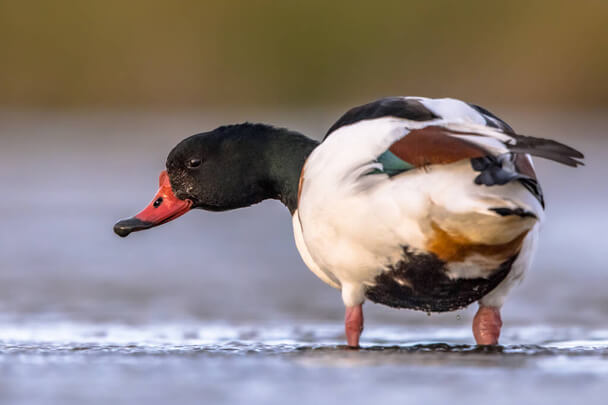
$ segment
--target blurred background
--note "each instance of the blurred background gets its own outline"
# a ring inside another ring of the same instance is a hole
[[[339,1],[209,1],[183,0],[171,2],[126,1],[1,1],[0,6],[0,47],[3,51],[0,67],[0,105],[9,108],[108,108],[233,109],[235,105],[261,107],[335,107],[342,109],[355,103],[391,94],[439,96],[452,95],[494,106],[533,104],[548,108],[563,107],[596,108],[608,104],[608,23],[608,3],[599,0],[569,1],[387,1],[355,3]]]
[[[608,3],[601,1],[567,1],[453,2],[385,1],[358,6],[343,2],[248,2],[0,1],[0,177],[3,183],[0,290],[0,316],[99,319],[135,322],[151,319],[256,320],[297,322],[302,319],[341,322],[343,308],[338,293],[322,284],[304,267],[293,244],[289,212],[273,200],[252,208],[226,213],[193,212],[171,224],[121,240],[111,232],[115,220],[135,214],[154,194],[166,154],[181,138],[228,123],[258,121],[285,126],[318,138],[348,108],[386,95],[452,96],[486,106],[524,133],[559,139],[587,153],[587,167],[576,170],[541,161],[537,162],[548,202],[548,218],[535,268],[506,305],[506,319],[521,322],[605,323],[607,299],[601,288],[607,280],[602,253],[606,251],[605,183],[607,142],[608,68]],[[370,305],[369,322],[470,323],[470,313],[433,316]]]
[[[599,0],[567,1],[294,1],[0,1],[0,273],[0,399],[29,404],[59,398],[61,403],[129,403],[157,403],[179,397],[182,403],[210,400],[269,404],[286,397],[319,401],[330,380],[336,397],[348,402],[403,398],[405,391],[418,400],[493,396],[495,401],[552,397],[555,404],[579,399],[585,387],[595,388],[595,398],[605,398],[606,361],[590,364],[536,356],[531,363],[521,357],[438,357],[392,356],[371,353],[321,352],[303,360],[251,357],[250,353],[292,350],[285,344],[326,346],[342,342],[343,307],[339,293],[322,283],[303,265],[294,245],[289,212],[279,203],[271,200],[247,209],[221,213],[196,211],[166,225],[121,239],[112,232],[113,223],[142,209],[154,195],[167,152],[184,137],[225,124],[247,121],[273,123],[318,138],[350,107],[389,95],[455,97],[487,107],[522,133],[559,140],[585,152],[587,166],[576,169],[536,160],[547,203],[547,215],[535,264],[522,285],[513,290],[503,310],[503,343],[537,345],[525,352],[546,354],[543,344],[568,339],[561,347],[580,347],[582,339],[606,339],[608,319],[606,215],[608,159],[608,2]],[[432,342],[473,344],[470,327],[476,304],[463,311],[431,316],[367,303],[363,345]],[[490,374],[515,385],[478,384]],[[214,357],[212,351],[246,354],[250,357]],[[415,381],[404,391],[403,380]]]

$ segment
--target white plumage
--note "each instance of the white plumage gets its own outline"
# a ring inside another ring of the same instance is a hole
[[[418,102],[435,115],[435,119],[420,121],[373,112],[371,119],[362,118],[334,129],[310,155],[303,169],[298,209],[294,215],[294,232],[298,249],[309,268],[326,283],[341,290],[344,303],[348,308],[364,302],[367,289],[375,285],[380,274],[388,272],[404,260],[404,247],[414,254],[437,254],[431,250],[438,231],[466,244],[484,247],[471,250],[467,255],[445,263],[445,274],[451,279],[488,278],[506,258],[492,249],[508,244],[522,236],[515,251],[519,253],[503,281],[482,299],[484,304],[500,308],[511,286],[522,277],[531,262],[544,209],[539,199],[518,181],[509,181],[501,185],[488,186],[474,182],[480,171],[473,168],[469,158],[443,164],[429,164],[392,176],[382,173],[382,164],[377,159],[394,144],[412,132],[438,126],[448,136],[481,149],[497,160],[504,171],[514,171],[510,146],[517,144],[517,136],[504,132],[500,125],[504,123],[492,115],[486,115],[464,102],[452,99],[432,99],[412,97],[402,100]],[[523,215],[502,215],[492,210],[497,208],[513,210]],[[411,287],[411,281],[395,275],[395,280],[399,285]],[[524,157],[531,164],[530,155]]]

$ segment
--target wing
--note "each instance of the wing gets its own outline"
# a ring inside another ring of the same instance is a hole
[[[469,124],[447,124],[441,125],[431,125],[418,129],[411,130],[403,137],[392,144],[389,149],[394,155],[416,167],[432,164],[446,164],[469,158],[480,158],[484,157],[497,159],[506,154],[514,155],[512,161],[518,161],[523,171],[530,175],[533,170],[531,165],[525,163],[525,159],[516,156],[527,154],[555,161],[573,167],[584,164],[578,160],[584,157],[582,153],[568,146],[552,140],[514,134],[509,135],[492,128]]]
[[[488,186],[505,184],[510,181],[518,180],[542,202],[542,193],[536,179],[530,155],[548,159],[574,167],[582,164],[583,155],[573,148],[552,140],[532,137],[516,134],[508,124],[484,108],[453,99],[435,99],[400,97],[392,97],[383,99],[352,109],[342,116],[329,130],[326,138],[338,129],[364,121],[388,117],[400,119],[396,124],[404,127],[403,135],[391,141],[389,147],[378,155],[377,161],[381,166],[370,174],[383,173],[393,176],[408,170],[430,165],[447,164],[470,158],[473,169],[480,172],[474,182]]]
[[[351,109],[336,121],[327,132],[325,138],[338,129],[361,121],[387,117],[399,118],[410,121],[421,122],[429,122],[439,120],[450,122],[457,122],[462,121],[486,126],[498,129],[505,133],[514,133],[513,129],[505,122],[486,109],[477,105],[450,98],[434,99],[419,97],[386,97]]]
[[[520,181],[538,200],[544,207],[544,198],[529,155],[549,159],[575,168],[583,163],[577,159],[584,158],[581,153],[570,147],[552,140],[512,134],[507,135],[492,128],[469,125],[449,125],[443,126],[430,126],[410,131],[407,135],[392,144],[388,150],[393,156],[409,164],[414,168],[428,165],[447,164],[470,158],[473,169],[480,173],[475,179],[476,184],[489,186],[502,185],[515,180]],[[383,153],[379,158],[380,164],[386,158]],[[394,171],[389,171],[389,177],[398,173]]]

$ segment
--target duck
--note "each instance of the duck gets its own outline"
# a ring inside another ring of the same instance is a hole
[[[291,213],[295,244],[304,263],[320,280],[340,291],[345,308],[344,327],[347,347],[358,348],[364,324],[363,307],[365,300],[395,308],[434,312],[457,311],[477,302],[479,306],[472,323],[473,337],[478,345],[498,345],[502,324],[500,311],[512,287],[520,281],[531,266],[544,216],[545,201],[534,167],[532,156],[575,167],[583,164],[584,155],[576,149],[553,140],[519,134],[502,119],[481,106],[454,98],[387,97],[349,109],[330,127],[321,142],[285,128],[249,123],[222,126],[184,139],[171,150],[159,179],[159,190],[148,206],[136,215],[116,223],[113,230],[120,236],[162,225],[194,209],[221,211],[247,207],[269,198],[281,201]]]

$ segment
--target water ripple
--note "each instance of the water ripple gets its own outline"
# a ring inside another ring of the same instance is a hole
[[[308,354],[353,352],[343,345],[343,333],[339,325],[311,324],[295,328],[278,325],[250,326],[213,323],[207,324],[159,324],[147,325],[93,324],[66,322],[52,323],[8,324],[0,326],[0,356],[23,355],[93,355],[98,354],[149,355],[196,355],[200,354],[249,355],[260,354],[267,355],[286,354],[295,356]],[[413,328],[394,326],[380,326],[365,334],[361,349],[356,351],[361,356],[379,355],[434,354],[501,356],[591,356],[608,357],[608,330],[561,329],[542,327],[530,327],[510,328],[503,340],[507,344],[499,346],[479,346],[466,342],[471,340],[469,331],[464,328]],[[527,343],[514,343],[517,339]]]

